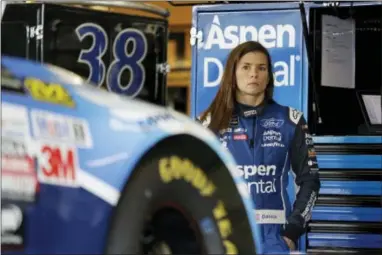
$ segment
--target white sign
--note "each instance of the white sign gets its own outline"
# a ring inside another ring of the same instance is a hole
[[[324,86],[355,89],[355,21],[352,19],[343,20],[334,16],[324,15],[322,17],[322,46],[321,79],[321,85]]]

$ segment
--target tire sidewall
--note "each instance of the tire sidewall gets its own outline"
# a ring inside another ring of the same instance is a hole
[[[227,254],[227,246],[232,253],[250,252],[254,255],[255,249],[252,239],[252,234],[244,207],[235,185],[228,171],[216,155],[212,154],[205,145],[191,150],[192,146],[180,149],[174,145],[168,144],[149,153],[143,159],[130,178],[123,192],[113,217],[106,249],[106,254],[127,253],[139,253],[139,242],[147,216],[164,205],[173,205],[181,210],[186,218],[193,224],[201,239],[203,250],[206,254]],[[215,186],[213,193],[211,189],[205,189],[206,185]],[[199,181],[195,180],[199,175]]]

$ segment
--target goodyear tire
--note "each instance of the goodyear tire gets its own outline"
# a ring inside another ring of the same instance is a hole
[[[205,145],[194,138],[186,136],[181,136],[161,142],[143,158],[127,183],[113,216],[107,243],[106,254],[256,254],[251,230],[243,204],[227,169],[213,152]]]

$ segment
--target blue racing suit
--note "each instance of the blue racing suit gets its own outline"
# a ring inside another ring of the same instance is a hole
[[[264,253],[288,253],[289,249],[282,237],[287,237],[296,243],[299,237],[306,231],[307,223],[311,217],[312,208],[315,203],[320,186],[318,171],[318,166],[312,139],[302,113],[292,108],[280,105],[271,100],[256,107],[243,105],[236,103],[235,109],[228,128],[219,132],[218,136],[223,145],[231,152],[237,163],[236,173],[244,178],[255,205],[254,215],[257,223],[261,225],[260,230]],[[297,192],[296,200],[292,208],[287,193],[288,173],[292,167]],[[203,125],[208,126],[208,122]]]

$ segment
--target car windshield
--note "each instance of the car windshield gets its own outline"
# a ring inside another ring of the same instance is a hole
[[[60,67],[49,64],[44,64],[45,67],[53,73],[57,75],[62,81],[62,82],[67,83],[73,85],[82,86],[87,83],[85,79],[82,77],[73,72],[67,70]]]
[[[93,85],[88,82],[82,77],[73,72],[67,70],[60,67],[49,64],[43,64],[43,66],[56,76],[61,82],[75,86]],[[11,72],[6,68],[2,65],[1,71],[1,75],[2,79],[7,79],[8,84],[9,80],[12,76]],[[4,80],[1,82],[4,83]],[[14,77],[13,80],[15,79]]]

